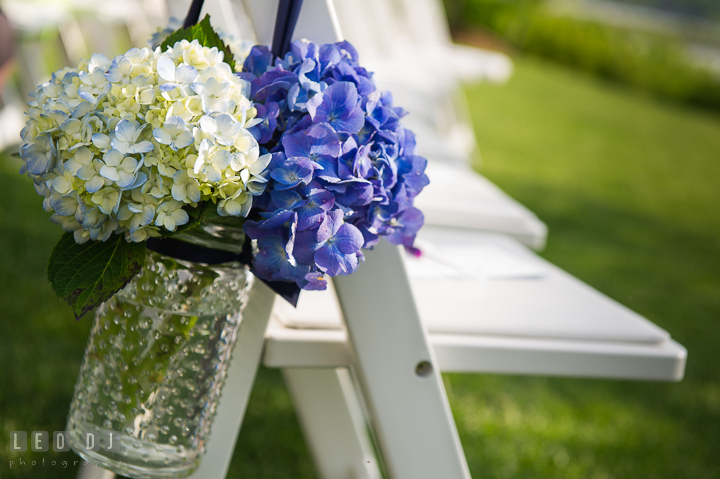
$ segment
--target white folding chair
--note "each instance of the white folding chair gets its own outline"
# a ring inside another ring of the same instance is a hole
[[[686,350],[671,339],[668,333],[536,256],[508,236],[426,227],[419,237],[421,246],[431,253],[424,258],[406,258],[413,294],[441,372],[490,373],[674,381],[683,379]],[[376,463],[368,439],[360,401],[347,372],[355,367],[342,319],[342,311],[332,291],[317,293],[304,293],[296,310],[278,302],[269,327],[263,361],[267,367],[282,368],[312,456],[322,479],[348,477],[343,472],[357,469],[361,464]],[[365,314],[369,317],[374,309],[373,304],[365,304]],[[376,334],[383,336],[382,325],[375,323]],[[374,471],[355,477],[376,478]],[[450,477],[427,475],[414,477]]]
[[[484,177],[463,166],[453,166],[438,162],[429,161],[426,171],[431,182],[416,199],[415,205],[424,213],[426,224],[455,228],[468,229],[505,234],[536,250],[544,249],[547,233],[547,227],[536,215],[505,193]]]
[[[25,123],[25,119],[23,112],[22,103],[17,94],[7,85],[0,94],[0,101],[2,102],[0,108],[0,152],[13,150],[19,146],[20,138],[19,134]]]

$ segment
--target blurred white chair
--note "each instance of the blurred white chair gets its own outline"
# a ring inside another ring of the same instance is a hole
[[[17,140],[13,136],[13,132],[19,132],[22,127],[23,121],[22,111],[17,105],[17,96],[12,89],[7,83],[14,67],[14,50],[13,33],[8,20],[4,14],[0,14],[0,152],[6,149],[10,149],[17,144]]]
[[[382,89],[391,90],[399,104],[413,113],[407,120],[409,127],[418,131],[418,144],[423,154],[436,160],[466,163],[476,146],[465,99],[459,87],[462,81],[468,82],[489,81],[502,82],[508,79],[512,70],[512,62],[503,54],[452,44],[442,6],[434,0],[369,0],[365,2],[355,2],[351,0],[337,0],[335,4],[340,25],[346,38],[356,46],[364,63],[375,72],[376,81]]]
[[[9,152],[16,152],[16,149],[19,145],[20,138],[19,134],[25,123],[25,119],[21,102],[11,87],[5,87],[0,95],[0,152],[8,151]]]
[[[19,134],[25,122],[24,114],[28,94],[35,90],[36,86],[49,79],[53,68],[68,65],[75,65],[83,58],[89,58],[93,52],[102,52],[111,58],[131,45],[144,46],[157,26],[164,25],[166,21],[166,14],[163,0],[126,0],[122,2],[109,2],[105,0],[67,0],[62,2],[42,0],[2,0],[1,5],[10,22],[16,38],[17,86],[7,84],[1,93],[3,107],[0,112],[0,150],[18,148],[20,140]],[[54,66],[49,66],[46,61],[48,57],[44,47],[52,43],[52,36],[58,41],[53,45],[57,50],[57,55],[53,56]]]

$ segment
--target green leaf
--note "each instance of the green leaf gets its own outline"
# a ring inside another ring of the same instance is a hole
[[[232,71],[235,71],[235,67],[234,56],[229,48],[217,34],[212,27],[210,23],[210,16],[206,15],[203,20],[195,25],[185,29],[180,28],[168,36],[161,45],[161,49],[164,51],[169,47],[182,40],[186,40],[191,41],[197,39],[201,45],[211,48],[216,46],[219,51],[224,52],[224,62],[230,65]]]
[[[219,220],[223,218],[217,211],[217,205],[211,202],[207,202],[207,204],[203,212],[202,217],[203,222]]]
[[[50,284],[54,292],[71,306],[77,320],[112,296],[126,285],[140,270],[144,264],[146,247],[145,243],[128,243],[122,235],[113,235],[106,242],[92,241],[79,245],[75,241],[72,233],[64,233],[49,257],[47,272]]]

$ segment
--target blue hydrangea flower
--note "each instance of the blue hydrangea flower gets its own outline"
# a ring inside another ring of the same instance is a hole
[[[257,118],[263,120],[247,130],[257,139],[260,144],[267,144],[272,138],[272,136],[277,126],[277,119],[279,112],[279,108],[276,102],[269,102],[264,105],[259,104],[255,105],[257,112]]]
[[[354,84],[350,82],[335,82],[321,92],[314,95],[307,103],[307,110],[315,123],[328,122],[337,132],[358,133],[365,123],[365,114],[359,106],[360,97]]]
[[[335,199],[335,195],[329,191],[318,188],[314,188],[306,195],[306,199],[302,205],[298,205],[295,209],[298,214],[298,230],[300,231],[319,226],[325,218],[326,213],[334,207]]]
[[[304,130],[284,136],[282,142],[286,156],[303,157],[312,161],[318,171],[316,176],[330,182],[340,181],[337,175],[337,158],[341,150],[339,137],[336,131],[327,123],[317,123]]]
[[[318,272],[308,273],[305,277],[306,285],[305,283],[304,289],[309,290],[323,290],[327,289],[327,279],[322,273]]]
[[[313,172],[313,167],[311,161],[306,157],[293,156],[285,160],[281,167],[273,170],[270,175],[275,181],[275,188],[279,190],[283,190],[295,187],[302,183],[307,184],[312,180]]]
[[[314,260],[318,267],[332,276],[340,274],[351,274],[357,268],[358,260],[356,254],[363,245],[364,241],[362,234],[356,227],[343,221],[343,214],[341,210],[335,210],[327,215],[318,229],[317,240],[320,246],[315,253]]]
[[[292,243],[286,242],[281,236],[265,236],[258,240],[258,252],[253,261],[256,272],[262,277],[272,281],[303,281],[309,270],[307,266],[298,264],[288,250],[292,250]]]
[[[422,213],[413,206],[414,199],[430,181],[425,174],[426,160],[415,154],[415,135],[402,126],[401,119],[407,112],[394,106],[391,94],[376,90],[370,73],[359,65],[357,52],[348,42],[320,45],[305,41],[295,41],[284,58],[274,58],[266,47],[254,46],[245,62],[240,76],[251,83],[251,100],[255,102],[259,122],[250,129],[262,148],[272,154],[268,186],[255,203],[253,219],[245,222],[245,230],[250,238],[257,240],[258,252],[254,260],[256,272],[269,279],[295,282],[304,289],[326,289],[327,277],[352,273],[363,259],[361,248],[372,248],[382,235],[393,243],[411,247],[423,220]]]

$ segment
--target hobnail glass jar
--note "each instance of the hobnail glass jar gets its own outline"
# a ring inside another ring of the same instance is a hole
[[[144,268],[125,288],[98,308],[70,408],[67,430],[69,443],[73,450],[89,462],[122,475],[138,478],[176,477],[190,474],[200,463],[253,277],[246,266],[236,262],[213,265],[184,261],[148,251]],[[242,227],[211,223],[174,238],[203,246],[239,253],[243,244]]]

